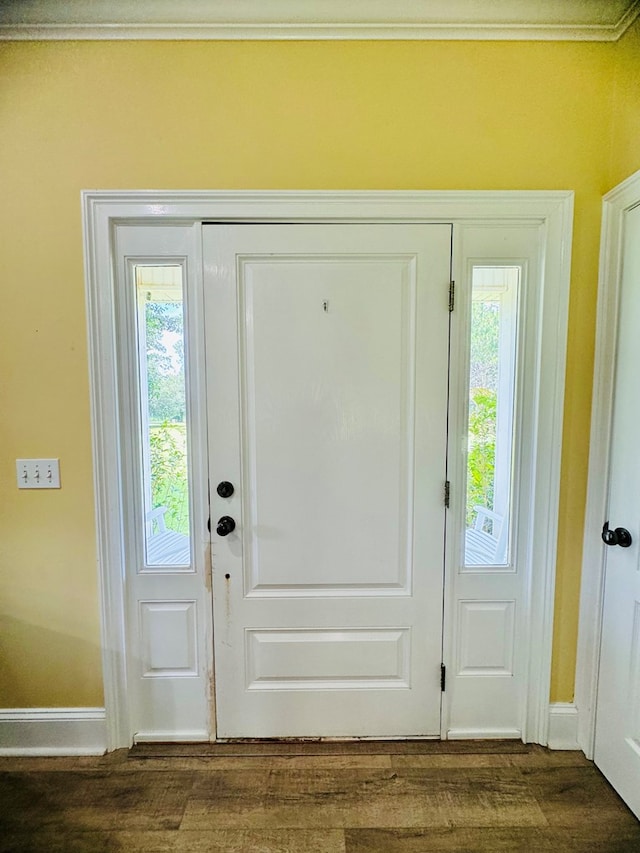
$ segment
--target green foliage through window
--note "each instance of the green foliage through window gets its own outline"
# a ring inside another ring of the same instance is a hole
[[[164,518],[167,529],[189,535],[189,513],[186,446],[186,431],[185,424],[170,423],[166,421],[160,425],[150,427],[149,441],[150,445],[151,478],[152,492],[152,505],[154,509],[161,506],[168,508]]]
[[[479,299],[472,302],[471,335],[467,478],[466,525],[471,526],[474,521],[473,507],[477,505],[490,509],[494,509],[497,398],[500,321],[500,302],[496,299]]]
[[[181,302],[164,302],[148,300],[145,304],[145,309],[149,419],[151,423],[176,422],[185,422],[185,412],[183,315]]]
[[[495,463],[497,397],[496,392],[485,388],[474,388],[470,394],[468,465],[467,496],[467,526],[471,526],[474,520],[473,507],[477,505],[492,509],[494,498],[494,485]]]

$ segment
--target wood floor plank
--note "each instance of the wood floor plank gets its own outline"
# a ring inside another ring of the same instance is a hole
[[[524,853],[565,853],[565,849],[558,846],[558,840],[548,829],[532,828],[457,828],[418,830],[397,829],[371,829],[357,830],[349,829],[345,831],[346,853],[455,853]]]
[[[30,831],[4,833],[0,838],[0,853],[110,853],[115,850],[111,842],[111,832],[105,831],[75,832],[72,828],[66,829],[51,829],[31,828]]]
[[[561,766],[566,767],[592,767],[593,763],[587,759],[583,753],[578,751],[552,750],[537,746],[532,746],[527,754],[514,754],[505,755],[505,760],[512,766],[528,768]]]
[[[440,791],[442,779],[429,779],[426,784],[416,784],[416,777],[391,770],[376,772],[362,770],[326,771],[299,770],[292,772],[274,771],[270,774],[267,801],[272,810],[277,809],[280,819],[299,820],[299,813],[311,816],[324,813],[335,826],[349,827],[364,826],[446,826],[448,821]],[[282,806],[286,802],[286,813]]]
[[[19,834],[0,838],[0,853],[116,853],[221,853],[299,853],[346,853],[343,830],[322,830],[318,831],[296,830],[215,830],[203,832],[150,830],[146,831],[92,831],[77,833],[68,833],[53,830],[34,834]]]
[[[395,769],[421,768],[426,770],[433,769],[451,770],[469,768],[504,768],[515,767],[511,762],[512,756],[503,754],[465,754],[435,755],[395,755],[390,757],[391,766]]]
[[[580,828],[594,823],[594,817],[597,813],[597,825],[601,827],[637,824],[636,818],[622,804],[621,800],[599,773],[594,766],[584,767],[555,767],[522,768],[523,776],[550,825]]]
[[[63,828],[68,826],[81,830],[113,829],[114,821],[120,826],[135,829],[177,829],[180,825],[193,783],[193,774],[179,772],[168,774],[117,774],[101,771],[59,774],[46,772],[18,774],[1,774],[0,785],[10,804],[10,808],[3,817],[4,823],[14,830],[29,824]]]
[[[178,853],[227,853],[282,853],[345,853],[344,831],[327,829],[319,830],[262,830],[215,830],[203,833],[183,831],[179,831],[174,850]]]
[[[555,853],[637,853],[640,848],[640,830],[631,833],[628,829],[601,831],[577,830],[569,832],[561,832],[554,828],[483,828],[421,829],[417,830],[349,829],[345,830],[346,853],[462,853]]]

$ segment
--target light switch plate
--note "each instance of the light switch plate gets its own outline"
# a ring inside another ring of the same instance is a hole
[[[59,459],[16,459],[17,483],[19,489],[57,489],[61,487],[60,482]]]

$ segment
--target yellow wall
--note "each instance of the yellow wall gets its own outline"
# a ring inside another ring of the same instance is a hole
[[[615,83],[610,174],[609,183],[612,188],[640,168],[640,18],[620,41],[616,51],[616,79]]]
[[[630,131],[638,123],[638,99],[622,85],[638,47],[633,45],[475,42],[259,43],[17,43],[0,45],[0,219],[2,284],[0,354],[4,378],[1,388],[0,531],[0,707],[102,705],[80,207],[79,194],[82,188],[267,188],[574,189],[576,206],[562,481],[553,699],[570,701],[573,694],[574,658],[586,471],[601,195],[620,172],[634,167]],[[15,457],[60,456],[63,487],[58,493],[18,492],[15,486]],[[617,57],[622,51],[617,98],[625,101],[625,120],[611,124]],[[619,153],[611,157],[612,137]]]

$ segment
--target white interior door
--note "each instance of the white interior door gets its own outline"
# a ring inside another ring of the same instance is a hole
[[[448,291],[452,228],[447,225],[286,225],[205,225],[204,247],[217,733],[218,738],[312,736],[438,736],[440,732],[440,674],[442,631],[444,503],[448,369]],[[232,483],[233,495],[220,496],[218,483]],[[236,522],[233,532],[219,525],[224,516]]]
[[[640,817],[640,452],[638,444],[638,423],[640,419],[640,399],[638,375],[640,359],[640,205],[627,213],[624,231],[624,241],[612,434],[609,510],[610,529],[623,528],[628,530],[632,541],[627,548],[613,543],[607,548],[603,626],[597,708],[595,762],[635,813]],[[614,535],[620,541],[619,533]]]

